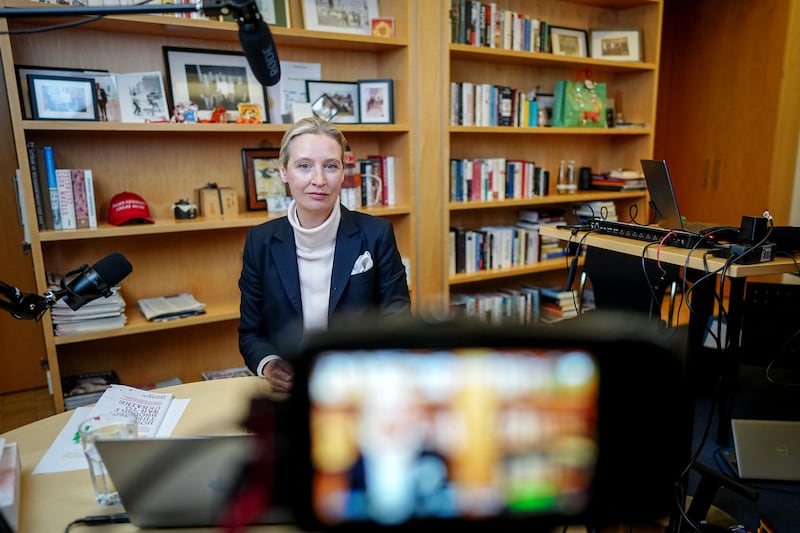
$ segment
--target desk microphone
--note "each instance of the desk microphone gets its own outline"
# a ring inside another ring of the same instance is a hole
[[[57,290],[50,290],[41,296],[35,294],[25,293],[0,281],[0,295],[8,300],[0,299],[0,308],[8,310],[14,318],[38,321],[47,310],[55,305],[58,300],[63,299],[72,310],[76,310],[88,303],[102,296],[107,297],[111,295],[113,287],[132,272],[132,266],[121,253],[115,252],[101,259],[92,266],[84,265],[78,269],[67,274],[61,284],[61,288]]]

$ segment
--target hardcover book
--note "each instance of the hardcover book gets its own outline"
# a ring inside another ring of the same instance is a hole
[[[56,178],[58,191],[59,207],[61,218],[61,229],[76,229],[77,225],[73,189],[71,173],[70,169],[56,169]]]
[[[72,184],[76,225],[77,229],[89,228],[89,211],[86,188],[86,181],[84,171],[80,169],[71,169],[70,172]]]
[[[53,148],[48,145],[43,147],[43,151],[45,164],[45,170],[47,178],[48,191],[48,195],[53,221],[53,229],[58,230],[62,229],[61,211],[58,186]]]

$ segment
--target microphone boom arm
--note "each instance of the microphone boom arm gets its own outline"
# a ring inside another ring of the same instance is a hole
[[[59,294],[52,291],[48,291],[42,296],[22,292],[17,288],[0,281],[0,294],[6,300],[0,299],[0,308],[4,309],[10,313],[15,319],[26,320],[32,319],[38,322],[44,313],[54,305],[59,298]]]

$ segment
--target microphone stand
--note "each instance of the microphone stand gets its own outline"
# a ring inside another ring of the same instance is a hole
[[[51,308],[64,293],[60,291],[56,293],[52,291],[48,291],[42,296],[22,292],[17,288],[0,281],[0,295],[7,300],[0,299],[0,308],[7,310],[15,319],[32,319],[38,322],[46,311]]]

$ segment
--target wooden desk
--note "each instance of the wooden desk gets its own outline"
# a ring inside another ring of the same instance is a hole
[[[88,472],[84,470],[57,473],[32,475],[33,470],[52,443],[73,412],[67,411],[2,434],[7,442],[17,442],[22,463],[21,482],[21,505],[19,523],[19,533],[61,533],[72,520],[89,515],[105,515],[123,511],[122,506],[104,506],[96,503]],[[174,394],[176,398],[190,398],[188,406],[173,432],[172,436],[189,436],[243,432],[243,424],[249,412],[250,398],[270,393],[267,381],[255,376],[189,383],[160,389]],[[74,532],[109,533],[144,531],[131,524],[115,524],[89,527],[76,527]],[[287,526],[268,526],[248,530],[275,533],[296,533],[298,528]],[[181,529],[182,532],[205,531],[202,529]]]
[[[541,235],[649,259],[683,267],[697,275],[707,272],[721,272],[727,260],[723,258],[706,256],[707,249],[686,249],[598,233],[577,232],[574,236],[571,231],[550,226],[542,226],[539,231]],[[741,325],[746,279],[750,277],[759,277],[796,272],[797,264],[789,257],[780,256],[769,262],[750,264],[731,263],[723,272],[728,281],[727,331],[732,344],[729,350],[737,348]],[[689,365],[697,363],[701,353],[708,320],[715,312],[715,290],[710,290],[714,283],[713,279],[703,283],[701,290],[692,290],[692,313],[689,320],[688,351]],[[731,445],[730,417],[738,367],[738,354],[734,353],[730,357],[720,358],[721,367],[717,369],[722,379],[716,440],[721,445]]]

